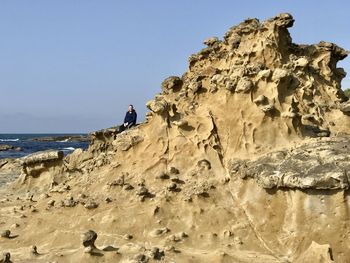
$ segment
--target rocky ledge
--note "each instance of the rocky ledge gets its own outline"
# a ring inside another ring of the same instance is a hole
[[[253,161],[233,160],[230,166],[230,170],[231,176],[239,175],[242,179],[250,178],[254,178],[259,185],[266,189],[276,188],[323,189],[348,189],[350,185],[349,181],[350,179],[350,162],[349,149],[350,137],[342,137],[324,138],[321,140],[315,140],[299,146],[273,152],[267,154]]]

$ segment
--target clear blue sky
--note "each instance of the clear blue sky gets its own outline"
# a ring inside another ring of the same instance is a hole
[[[128,104],[134,104],[139,114],[139,119],[143,119],[146,111],[145,103],[160,91],[160,82],[169,75],[181,75],[187,68],[187,59],[189,55],[198,51],[203,47],[202,41],[207,37],[214,36],[222,37],[228,28],[249,17],[255,17],[263,20],[282,12],[290,12],[296,20],[294,27],[290,30],[295,43],[315,44],[322,40],[333,42],[350,51],[350,0],[336,1],[254,0],[246,1],[178,0],[174,1],[156,0],[131,1],[107,0],[0,0],[0,133],[49,132],[88,132],[121,123]],[[340,64],[349,74],[343,82],[343,87],[350,87],[350,57]]]

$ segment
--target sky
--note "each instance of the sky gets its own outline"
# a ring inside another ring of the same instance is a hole
[[[252,0],[248,1],[222,0],[178,0],[174,1],[156,0],[131,0],[127,1],[111,0],[0,0],[0,133],[84,133],[109,127],[122,123],[128,105],[133,103],[138,113],[138,119],[142,121],[147,110],[144,104],[161,91],[160,86],[162,80],[171,75],[181,76],[188,68],[188,57],[203,48],[203,40],[212,36],[222,37],[227,30],[247,18],[255,17],[264,20],[283,12],[291,13],[296,21],[290,31],[294,43],[313,44],[322,40],[335,43],[350,51],[350,1],[346,0],[327,1],[323,0]],[[337,65],[350,72],[350,57]],[[343,81],[343,88],[350,88],[350,74]]]

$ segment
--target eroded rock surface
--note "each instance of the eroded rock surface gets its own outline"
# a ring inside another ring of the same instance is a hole
[[[0,238],[0,247],[11,252],[17,262],[28,262],[33,259],[45,262],[237,262],[328,262],[332,260],[345,263],[350,256],[348,235],[350,231],[349,214],[349,159],[348,155],[349,135],[349,102],[339,86],[345,75],[344,70],[337,67],[337,62],[347,56],[347,52],[335,44],[323,42],[313,45],[298,45],[292,42],[288,29],[295,23],[291,14],[282,14],[262,22],[257,19],[248,19],[229,29],[223,38],[211,37],[204,41],[205,48],[189,57],[189,69],[181,77],[171,76],[165,79],[160,86],[161,93],[146,104],[149,109],[144,123],[120,133],[117,126],[91,133],[91,143],[87,150],[78,149],[66,157],[58,152],[45,152],[24,158],[20,168],[21,176],[3,194],[0,200],[0,229],[15,230],[19,235],[15,242],[10,238]],[[0,173],[5,173],[16,166],[8,160],[0,162]],[[33,244],[37,244],[41,252],[34,256],[28,248]],[[79,235],[87,229],[96,229],[84,234],[82,250]],[[97,231],[99,235],[97,249],[95,244]]]
[[[242,178],[254,178],[260,186],[268,189],[278,187],[276,188],[323,189],[348,189],[350,186],[350,158],[349,153],[350,137],[337,137],[328,139],[309,142],[300,146],[269,153],[253,161],[233,160],[231,164],[231,175],[234,176],[238,175]]]

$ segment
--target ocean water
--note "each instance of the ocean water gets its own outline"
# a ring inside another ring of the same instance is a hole
[[[67,154],[71,153],[73,151],[77,148],[87,149],[89,142],[74,142],[56,141],[50,142],[32,141],[31,138],[46,137],[66,136],[71,135],[86,135],[84,134],[0,134],[0,144],[4,144],[22,148],[22,151],[8,150],[10,151],[0,151],[0,159],[7,158],[17,158],[22,157],[35,152],[53,149],[54,150],[60,150]]]

